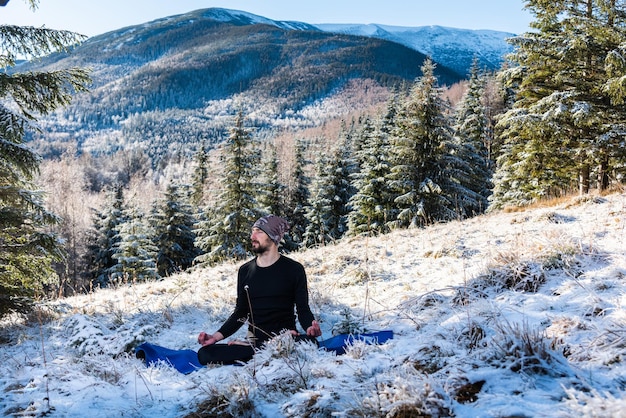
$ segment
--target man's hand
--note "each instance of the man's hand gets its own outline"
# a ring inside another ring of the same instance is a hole
[[[312,320],[312,324],[308,329],[307,327],[306,333],[307,335],[313,337],[317,337],[322,335],[321,329],[318,322],[316,320]]]
[[[201,332],[198,337],[198,343],[202,345],[203,346],[214,344],[224,338],[222,334],[219,332],[214,333],[216,334],[208,334],[204,332]]]

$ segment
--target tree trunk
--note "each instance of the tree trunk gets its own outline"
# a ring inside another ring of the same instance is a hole
[[[604,155],[600,163],[598,175],[598,191],[602,192],[608,189],[609,183],[608,169],[609,165],[609,156]]]
[[[579,172],[579,194],[581,195],[588,194],[590,185],[590,171],[589,166],[585,164],[581,168]]]

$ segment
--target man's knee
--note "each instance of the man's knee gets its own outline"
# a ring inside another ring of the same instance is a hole
[[[254,354],[254,349],[252,346],[242,345],[214,344],[202,347],[198,352],[198,360],[201,365],[212,364],[235,364],[239,362],[246,362],[251,359]]]

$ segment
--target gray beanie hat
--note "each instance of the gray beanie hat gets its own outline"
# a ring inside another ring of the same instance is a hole
[[[276,245],[278,245],[282,239],[285,233],[289,228],[288,222],[284,219],[278,216],[273,215],[269,214],[260,218],[254,223],[253,228],[258,228],[265,232]]]

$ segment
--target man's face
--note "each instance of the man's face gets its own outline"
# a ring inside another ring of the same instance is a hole
[[[251,237],[250,236],[252,247],[252,251],[257,254],[262,254],[268,251],[273,243],[269,237],[265,232],[258,228],[252,228]]]

